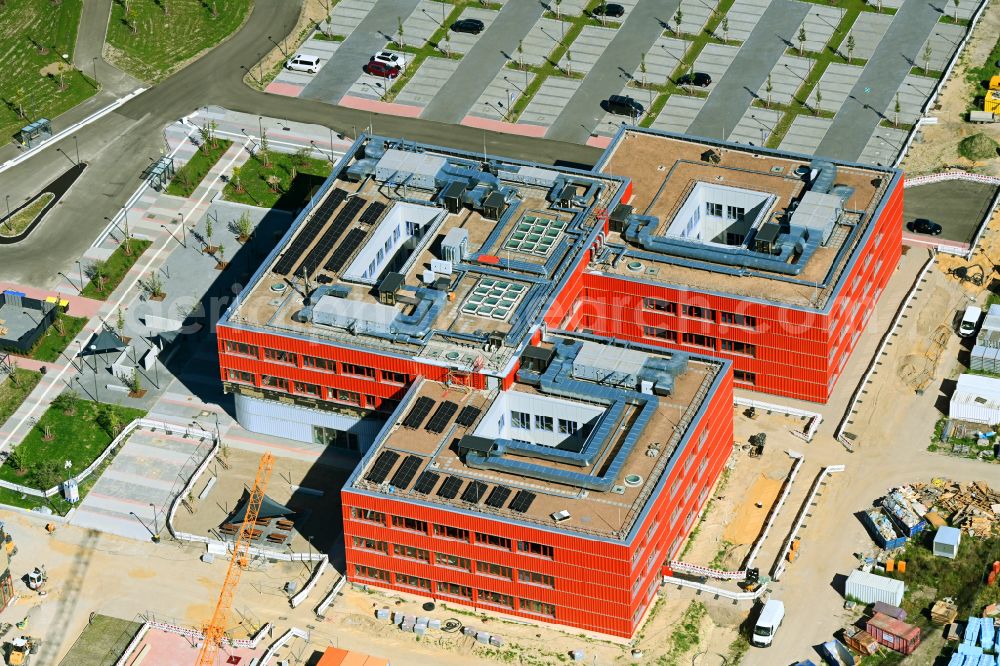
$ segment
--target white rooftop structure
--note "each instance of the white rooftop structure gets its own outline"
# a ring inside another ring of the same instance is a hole
[[[954,419],[991,426],[1000,423],[1000,379],[984,376],[969,374],[962,374],[959,378],[956,388],[950,400],[949,416]]]

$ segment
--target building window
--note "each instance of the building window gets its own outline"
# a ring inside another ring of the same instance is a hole
[[[554,588],[554,576],[523,570],[519,570],[518,574],[518,578],[520,582]]]
[[[747,384],[754,385],[756,384],[756,374],[752,372],[742,371],[738,370],[734,370],[734,381]]]
[[[342,374],[375,379],[375,369],[369,367],[353,364],[344,363],[341,367]]]
[[[736,354],[740,354],[753,357],[756,357],[756,346],[753,344],[728,340],[721,340],[721,350]]]
[[[512,596],[481,589],[477,591],[477,597],[480,602],[506,607],[512,609],[514,608],[514,599]]]
[[[380,512],[364,509],[352,507],[351,510],[351,517],[354,519],[370,522],[378,523],[385,526],[385,514]]]
[[[511,411],[511,427],[517,429],[522,429],[526,430],[530,429],[530,415],[527,413],[516,411]]]
[[[293,365],[297,365],[297,356],[296,354],[280,350],[265,348],[263,353],[265,360]]]
[[[714,310],[698,306],[688,305],[682,305],[682,314],[687,317],[714,321],[715,317],[715,312]]]
[[[227,380],[250,384],[254,384],[254,374],[252,373],[231,369],[227,369]]]
[[[405,574],[396,573],[395,576],[396,583],[400,585],[422,589],[431,592],[431,581],[427,579]]]
[[[407,375],[403,373],[399,373],[387,371],[382,371],[382,380],[387,383],[398,384],[403,385],[407,383]]]
[[[442,553],[435,553],[435,563],[440,566],[465,570],[466,571],[471,571],[471,560],[469,559],[453,555]]]
[[[355,434],[326,427],[312,425],[313,439],[314,443],[330,447],[354,451],[360,451],[360,444],[358,436]]]
[[[713,349],[715,348],[715,338],[710,336],[692,333],[684,333],[681,340],[686,344]]]
[[[439,537],[463,541],[469,541],[469,530],[442,525],[436,524],[434,526],[434,535]]]
[[[336,361],[310,356],[303,356],[303,367],[331,372],[336,372]]]
[[[472,600],[472,592],[471,588],[453,583],[445,582],[437,582],[437,589],[439,593],[468,599]]]
[[[511,540],[507,538],[497,536],[484,533],[480,533],[476,532],[476,539],[477,543],[494,547],[510,550],[511,546]]]
[[[674,331],[657,327],[649,326],[643,326],[643,335],[646,337],[676,342],[677,338],[677,333]]]
[[[299,382],[294,382],[293,384],[294,392],[298,394],[310,395],[318,398],[321,395],[319,386],[314,384]]]
[[[423,533],[427,533],[427,522],[402,516],[392,516],[392,526],[396,528]]]
[[[503,578],[510,580],[513,580],[513,571],[511,567],[504,566],[487,562],[477,561],[476,565],[478,573],[491,576]]]
[[[757,329],[757,321],[755,316],[744,315],[726,312],[721,312],[720,315],[722,323],[727,325],[740,326],[753,329]]]
[[[643,299],[643,307],[648,310],[673,314],[676,314],[676,303],[665,301],[660,299],[647,297]]]
[[[356,405],[361,405],[361,397],[360,393],[338,389],[336,392],[336,400]]]
[[[353,539],[353,547],[362,549],[380,552],[387,555],[388,544],[384,541],[380,541],[354,536]]]
[[[706,214],[710,216],[722,217],[723,207],[721,203],[706,202]]]
[[[355,573],[359,576],[382,581],[388,583],[390,580],[390,576],[389,572],[377,568],[360,565],[355,565]]]
[[[287,391],[288,389],[288,380],[284,378],[267,375],[261,375],[261,385],[266,387],[275,388]]]
[[[525,541],[518,541],[518,551],[533,555],[540,556],[552,559],[554,556],[554,551],[551,546]]]
[[[226,352],[257,358],[259,355],[258,346],[227,340],[225,343]]]
[[[707,467],[708,460],[703,457],[699,464],[697,475],[699,479],[702,477]]]
[[[670,495],[671,498],[675,497],[679,489],[680,482],[680,478],[678,478],[671,484]]]
[[[419,560],[425,562],[429,562],[430,560],[429,552],[426,550],[400,544],[393,544],[393,551],[394,555],[404,558]]]
[[[559,433],[563,434],[567,434],[574,435],[578,430],[578,423],[574,421],[570,420],[562,419],[558,420]]]
[[[553,431],[553,418],[550,416],[535,415],[535,428],[539,430]]]
[[[727,218],[731,220],[737,220],[743,217],[745,213],[745,209],[741,207],[733,206],[729,205],[727,208]]]
[[[520,601],[520,608],[522,611],[544,615],[551,617],[555,617],[556,614],[554,605],[537,601],[521,598]]]

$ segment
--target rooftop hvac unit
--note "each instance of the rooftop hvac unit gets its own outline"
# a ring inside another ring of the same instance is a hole
[[[468,230],[460,228],[453,228],[447,233],[442,241],[441,248],[441,258],[454,264],[460,263],[467,258],[468,250]]]
[[[570,512],[566,510],[562,510],[551,514],[551,516],[555,522],[562,522],[570,518],[571,516]]]
[[[623,233],[628,223],[629,218],[633,212],[633,207],[625,204],[619,204],[611,213],[609,217],[609,230],[612,232]]]

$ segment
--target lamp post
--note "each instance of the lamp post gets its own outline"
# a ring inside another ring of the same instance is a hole
[[[84,284],[82,264],[79,260],[75,261],[79,269],[80,285],[80,293],[82,294],[85,285]]]
[[[78,138],[74,133],[73,137],[75,148],[77,163],[78,165],[80,162],[80,155],[79,151]]]
[[[93,60],[93,66],[94,78],[95,82],[99,84],[99,81],[97,75],[97,65],[98,57],[93,57],[92,62]]]
[[[148,503],[152,510],[153,522],[153,526],[154,534],[158,535],[159,530],[157,520],[157,511],[155,503]],[[153,539],[157,538],[155,535]]]
[[[263,138],[262,117],[262,116],[258,116],[259,133],[259,137],[262,142]]]
[[[10,205],[9,203],[10,197],[9,193],[8,195],[5,195],[6,206],[7,210],[7,217],[9,218],[11,214]]]
[[[244,65],[240,65],[240,68],[246,72],[254,81],[260,85],[264,84],[255,77],[252,70],[248,68]]]
[[[272,42],[278,48],[287,59],[288,54],[284,47],[273,39],[272,36],[268,36],[267,39]],[[282,41],[284,43],[284,37]]]
[[[133,517],[150,533],[151,537],[154,542],[158,540],[158,537],[134,511],[130,511],[129,514]]]

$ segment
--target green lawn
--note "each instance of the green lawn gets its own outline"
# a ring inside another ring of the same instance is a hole
[[[38,383],[41,377],[40,372],[17,368],[14,377],[9,377],[0,384],[0,424],[5,423],[23,402]]]
[[[252,0],[133,0],[128,3],[130,12],[126,16],[125,3],[118,1],[113,3],[107,34],[107,43],[111,52],[109,58],[116,66],[144,81],[157,82],[205,51],[218,45],[241,26],[250,11]]]
[[[132,266],[146,249],[152,245],[151,241],[134,239],[130,241],[131,255],[126,255],[122,246],[118,247],[105,263],[105,277],[102,289],[97,278],[92,278],[82,291],[83,296],[100,300],[106,300],[122,280]],[[92,267],[84,267],[89,271]]]
[[[52,119],[94,94],[98,85],[89,77],[63,63],[62,84],[56,68],[62,61],[61,54],[68,54],[72,58],[83,0],[63,0],[58,5],[49,0],[6,0],[0,12],[0,82],[0,143],[5,143],[20,128],[32,121],[43,117]],[[85,69],[91,68],[91,63],[79,63]]]
[[[89,618],[88,623],[64,658],[59,662],[59,666],[103,666],[110,663],[116,663],[122,656],[131,640],[138,633],[142,624],[96,613]]]
[[[72,341],[88,321],[86,317],[74,317],[61,312],[56,322],[47,331],[32,351],[31,358],[41,361],[50,362],[58,360],[60,355]]]
[[[16,236],[24,231],[29,225],[51,201],[55,195],[50,192],[45,192],[34,201],[4,221],[0,227],[0,235],[11,237]]]
[[[189,197],[198,186],[211,169],[219,160],[232,144],[233,141],[217,139],[214,148],[210,142],[203,143],[196,151],[189,161],[175,172],[174,176],[166,188],[167,194],[184,197]]]
[[[72,401],[76,414],[68,415],[59,407],[51,405],[41,417],[36,425],[14,451],[22,458],[20,462],[24,473],[15,468],[15,453],[0,469],[0,479],[40,489],[54,485],[39,477],[40,470],[47,464],[55,463],[62,479],[80,473],[101,454],[113,438],[105,424],[98,422],[102,410],[116,414],[119,421],[119,428],[146,413],[142,410],[116,405],[96,403],[77,398]],[[66,460],[72,461],[72,466],[68,469],[63,468]],[[46,442],[46,427],[51,438]]]
[[[246,162],[226,185],[223,194],[224,200],[268,208],[277,207],[292,210],[296,209],[305,203],[314,187],[322,183],[331,172],[332,164],[327,160],[268,151],[270,167],[265,167],[263,158],[259,152]],[[275,192],[267,182],[267,177],[277,176],[280,180]],[[243,192],[237,192],[235,185],[238,176]]]

